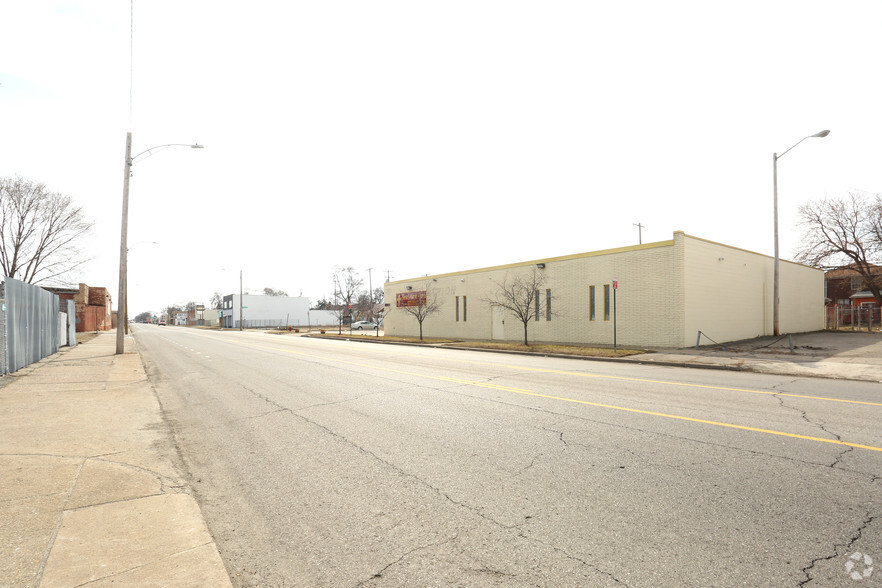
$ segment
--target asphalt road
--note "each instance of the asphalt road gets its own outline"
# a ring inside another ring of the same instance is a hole
[[[882,390],[879,384],[522,356],[269,335],[138,325],[134,335],[179,447],[180,457],[235,585],[246,586],[882,586],[882,568],[872,571],[865,555],[882,561]]]

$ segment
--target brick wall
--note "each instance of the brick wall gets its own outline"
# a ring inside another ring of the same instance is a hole
[[[532,272],[537,263],[544,263],[545,287],[551,289],[553,316],[529,322],[528,339],[532,342],[548,342],[613,345],[614,335],[618,345],[640,347],[684,347],[694,345],[698,329],[719,342],[749,338],[771,333],[772,264],[770,257],[692,237],[677,231],[669,241],[421,278],[385,283],[385,300],[391,303],[383,325],[388,335],[418,336],[420,327],[414,318],[395,306],[396,294],[429,289],[437,293],[443,305],[440,312],[424,320],[423,336],[462,339],[491,339],[495,335],[509,341],[523,341],[523,324],[508,312],[496,319],[488,301],[499,283],[516,274]],[[823,328],[823,272],[783,260],[781,264],[781,310],[782,332],[804,332]],[[605,285],[610,287],[610,320],[604,318]],[[595,287],[595,319],[590,320],[590,286]],[[463,318],[463,300],[467,300],[467,318]],[[619,289],[612,293],[613,279],[618,280]]]
[[[686,249],[686,283],[685,287],[687,315],[686,322],[686,337],[694,342],[700,330],[716,341],[731,341],[773,334],[773,289],[774,261],[771,257],[692,237],[685,237]],[[824,328],[823,299],[823,271],[783,260],[780,263],[780,326],[782,334],[819,330]]]
[[[636,346],[677,346],[682,340],[683,308],[681,254],[671,241],[548,259],[431,277],[418,280],[386,283],[385,299],[392,304],[383,324],[388,335],[418,336],[419,326],[415,319],[395,307],[396,293],[423,290],[427,286],[437,292],[443,303],[442,311],[424,321],[424,336],[469,339],[490,339],[493,332],[493,312],[486,300],[491,297],[498,283],[521,272],[531,272],[540,261],[545,264],[546,287],[552,292],[552,317],[531,321],[528,327],[528,339],[532,342],[550,342],[613,345],[613,278],[618,280],[619,288],[615,295],[616,309],[616,336],[618,344]],[[505,341],[523,341],[523,323],[506,313],[503,328]],[[604,320],[604,288],[610,286],[610,320]],[[595,320],[590,320],[590,286],[595,286]],[[463,298],[467,299],[467,320],[463,320]],[[457,296],[460,304],[460,321],[456,320]],[[545,292],[541,293],[544,306]]]

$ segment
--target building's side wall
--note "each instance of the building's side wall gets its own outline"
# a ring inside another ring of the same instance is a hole
[[[528,262],[414,280],[386,283],[385,300],[389,303],[384,326],[387,335],[416,336],[420,333],[417,320],[396,306],[396,294],[423,290],[435,291],[442,303],[441,311],[424,320],[423,336],[464,339],[491,339],[495,334],[509,341],[523,341],[523,324],[507,311],[503,313],[504,325],[497,324],[494,332],[494,316],[489,303],[497,284],[520,273],[530,273],[540,262],[545,264],[546,284],[542,287],[550,289],[553,297],[551,321],[544,315],[528,324],[528,339],[532,342],[551,342],[610,345],[614,342],[614,321],[616,343],[625,346],[681,346],[683,339],[683,309],[681,254],[673,241]],[[604,288],[610,285],[610,311],[608,321],[604,315]],[[595,319],[590,319],[589,294],[591,285],[595,287]],[[613,279],[618,280],[619,288],[615,293],[615,310],[613,314]],[[544,305],[546,298],[544,290],[540,294]],[[457,297],[460,309],[457,321]]]
[[[296,297],[253,295],[246,295],[242,297],[243,314],[246,326],[301,326],[308,324],[309,300],[305,297]],[[222,325],[226,328],[239,328],[240,310],[239,294],[224,296],[224,303]]]
[[[202,325],[207,326],[217,326],[219,323],[219,310],[211,309],[206,308],[205,310],[196,312],[196,316],[202,321]]]
[[[780,317],[780,333],[797,333],[824,330],[825,324],[824,271],[795,263],[782,261],[780,265],[780,274],[779,283],[781,300],[779,309]]]
[[[246,321],[261,320],[271,320],[280,321],[283,325],[287,319],[291,325],[306,324],[309,303],[308,298],[302,297],[270,296],[262,295],[245,295],[243,299],[245,308],[243,312]]]
[[[702,337],[702,343],[733,341],[773,334],[773,283],[774,261],[771,257],[684,235],[685,249],[685,298],[686,318],[685,322],[686,344],[694,344],[700,331],[708,337]],[[780,261],[780,328],[782,333],[804,332],[822,329],[824,325],[823,271],[790,262]]]

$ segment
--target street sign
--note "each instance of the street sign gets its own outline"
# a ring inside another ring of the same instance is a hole
[[[618,287],[618,280],[613,278],[613,324],[614,346],[614,352],[617,353],[617,331],[616,308],[616,294]]]

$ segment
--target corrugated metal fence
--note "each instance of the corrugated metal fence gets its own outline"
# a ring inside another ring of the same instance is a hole
[[[59,351],[59,329],[68,330],[68,325],[61,322],[59,318],[60,303],[57,296],[41,288],[10,278],[5,278],[0,290],[0,324],[0,373],[11,373]],[[65,310],[69,309],[70,305],[65,305]]]

